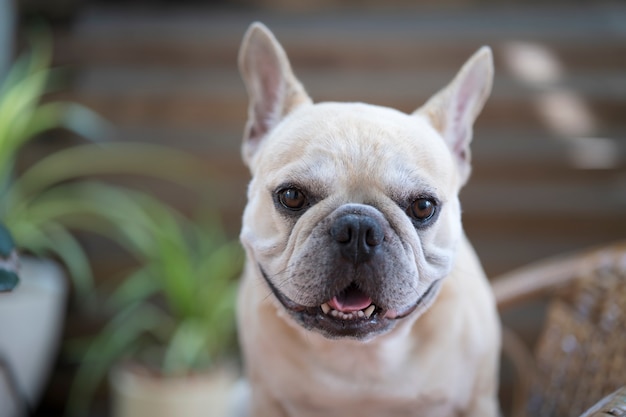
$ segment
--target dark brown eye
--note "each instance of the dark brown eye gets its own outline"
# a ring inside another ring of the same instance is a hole
[[[295,188],[287,188],[279,192],[279,200],[282,206],[290,210],[296,211],[301,210],[305,206],[306,202],[306,198],[304,194],[299,190]]]
[[[425,222],[432,218],[435,213],[436,207],[433,201],[429,199],[425,198],[419,198],[412,203],[407,210],[407,214],[411,217],[417,221],[421,223]]]

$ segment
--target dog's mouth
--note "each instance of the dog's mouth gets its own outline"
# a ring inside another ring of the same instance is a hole
[[[413,313],[419,306],[427,304],[436,295],[440,280],[434,281],[423,295],[411,306],[401,311],[376,305],[374,300],[362,290],[354,282],[327,301],[318,306],[307,306],[301,305],[291,300],[276,288],[261,268],[262,274],[274,295],[290,314],[297,321],[306,329],[315,330],[330,338],[343,338],[366,339],[385,332],[391,329],[397,321]]]
[[[343,290],[337,295],[327,302],[323,303],[320,307],[323,313],[342,320],[370,319],[376,309],[376,307],[371,298],[361,290],[352,282],[348,287]]]

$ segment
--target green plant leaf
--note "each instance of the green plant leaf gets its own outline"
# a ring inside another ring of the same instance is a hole
[[[158,292],[161,288],[159,280],[151,267],[153,266],[149,264],[137,270],[125,278],[118,288],[108,297],[107,304],[109,308],[114,311],[131,304],[144,301]]]
[[[159,227],[159,222],[151,218],[161,211],[172,217],[177,216],[154,198],[139,192],[94,181],[82,181],[60,185],[40,194],[35,198],[27,200],[20,200],[21,205],[10,208],[14,216],[8,219],[13,224],[44,225],[49,221],[61,222],[64,226],[101,234],[119,243],[133,255],[144,258],[153,252],[154,242],[152,235]]]
[[[185,153],[176,151],[162,146],[142,144],[118,143],[104,143],[79,145],[56,152],[44,158],[25,172],[15,183],[13,193],[19,193],[24,196],[35,195],[55,184],[72,179],[89,176],[107,174],[135,174],[172,181],[181,185],[188,185],[191,180],[200,178],[207,173],[199,161]]]
[[[202,322],[195,319],[187,319],[180,322],[170,339],[163,362],[163,371],[167,374],[178,374],[186,372],[190,369],[197,369],[199,362],[206,362],[202,365],[208,366],[209,356],[206,350],[206,339],[205,328]]]
[[[29,116],[36,107],[45,90],[49,73],[48,68],[51,56],[51,44],[44,36],[41,41],[33,44],[32,53],[24,53],[15,63],[2,83],[0,90],[0,155],[10,159],[18,147],[14,137],[9,134],[17,131],[27,123]]]
[[[89,305],[93,298],[93,286],[94,282],[92,270],[87,256],[81,245],[77,240],[65,227],[58,223],[47,222],[43,228],[48,238],[48,251],[57,254],[68,269],[76,291],[76,297],[84,304]]]
[[[18,245],[22,248],[39,256],[50,255],[57,255],[62,263],[67,267],[76,289],[78,298],[83,299],[87,302],[91,299],[93,290],[93,277],[87,256],[78,241],[59,223],[50,220],[43,224],[26,221],[15,222],[15,235]]]
[[[29,75],[11,88],[4,96],[0,104],[0,148],[3,153],[12,153],[20,146],[24,131],[30,122],[34,112],[44,91],[45,84],[47,80],[47,71],[41,70],[33,74]]]
[[[195,295],[195,289],[192,282],[195,278],[193,267],[188,261],[185,245],[179,231],[174,231],[168,235],[162,234],[156,238],[157,248],[156,257],[156,261],[160,268],[159,273],[162,280],[163,292],[175,315],[180,317],[192,314],[194,309],[193,302]]]
[[[65,128],[77,134],[86,139],[96,141],[105,140],[112,137],[112,129],[106,121],[85,107],[75,103],[61,102],[56,101],[42,104],[38,106],[29,113],[26,121],[26,125],[20,130],[20,134],[15,137],[13,146],[17,148],[41,133],[53,129],[61,127]]]

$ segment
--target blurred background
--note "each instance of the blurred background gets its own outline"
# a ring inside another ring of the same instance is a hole
[[[0,66],[3,70],[24,45],[24,38],[35,21],[49,24],[53,47],[53,65],[67,68],[68,85],[54,97],[83,104],[113,124],[112,140],[167,145],[193,154],[203,162],[214,188],[204,198],[219,210],[229,237],[237,238],[249,175],[238,155],[248,101],[235,63],[241,37],[250,23],[259,19],[271,28],[286,49],[296,73],[314,100],[365,101],[411,112],[445,84],[480,45],[491,45],[495,56],[496,76],[492,95],[475,127],[473,147],[473,174],[462,194],[464,226],[490,278],[544,257],[614,241],[626,237],[626,4],[622,1],[590,1],[454,0],[435,2],[416,0],[359,1],[355,0],[217,0],[213,1],[0,0]],[[77,363],[61,351],[35,416],[53,416],[62,414]],[[105,281],[108,274],[129,262],[123,252],[106,240],[86,237],[82,240],[90,256],[96,283]],[[199,194],[181,192],[178,187],[121,179],[134,187],[141,187],[187,214],[198,210]],[[104,319],[84,314],[70,301],[62,339],[68,340],[98,331]],[[60,136],[54,141],[33,141],[19,156],[25,163],[71,141]],[[100,416],[109,413],[108,394],[104,388],[91,415]]]

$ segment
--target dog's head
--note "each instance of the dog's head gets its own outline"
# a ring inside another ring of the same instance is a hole
[[[482,47],[462,68],[454,80],[414,113],[407,114],[388,108],[356,103],[313,103],[293,73],[285,52],[268,29],[256,22],[246,33],[240,52],[239,65],[250,97],[249,118],[244,134],[243,157],[252,174],[241,235],[248,257],[282,306],[299,325],[332,338],[347,337],[365,340],[387,331],[407,316],[416,317],[429,307],[438,293],[442,280],[451,270],[455,260],[455,252],[462,235],[458,193],[470,174],[470,143],[473,124],[491,90],[493,67],[490,49]]]

